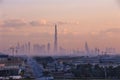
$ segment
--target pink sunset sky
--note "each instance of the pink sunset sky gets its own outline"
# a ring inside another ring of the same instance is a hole
[[[63,46],[64,44],[64,48],[69,49],[81,48],[82,49],[84,48],[84,44],[87,40],[89,47],[93,48],[97,47],[103,49],[107,47],[111,47],[116,48],[117,51],[120,52],[120,21],[120,9],[119,0],[0,0],[0,50],[6,49],[7,48],[17,43],[18,42],[23,43],[29,41],[33,43],[47,44],[49,41],[52,45],[53,43],[54,35],[54,24],[56,23],[58,26],[58,38],[59,46]]]

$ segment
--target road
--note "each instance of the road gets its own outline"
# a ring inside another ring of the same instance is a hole
[[[36,79],[37,80],[42,80],[40,79],[43,75],[43,69],[42,65],[39,64],[35,61],[37,60],[32,59],[34,58],[28,57],[27,60],[27,64],[32,68],[33,74]]]
[[[27,58],[27,64],[31,67],[35,80],[54,80],[54,78],[52,77],[44,77],[43,74],[43,66],[37,63],[36,60],[32,59],[34,58],[28,57]]]

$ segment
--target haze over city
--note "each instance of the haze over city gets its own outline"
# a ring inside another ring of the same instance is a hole
[[[48,45],[46,44],[50,43],[52,47],[54,43],[54,28],[55,24],[57,24],[58,40],[58,47],[61,46],[66,49],[69,50],[75,49],[84,50],[84,46],[86,41],[91,49],[96,48],[104,49],[107,48],[115,48],[118,54],[120,51],[120,42],[119,44],[120,38],[120,22],[119,24],[120,18],[120,6],[118,2],[118,0],[56,0],[26,0],[0,0],[0,49],[1,51],[6,49],[17,44],[18,43],[23,44],[30,41],[31,43],[36,44],[43,44]]]

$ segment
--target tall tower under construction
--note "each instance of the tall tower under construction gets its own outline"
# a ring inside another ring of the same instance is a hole
[[[58,51],[58,42],[57,29],[57,25],[55,23],[55,29],[54,42],[54,52],[57,53]]]

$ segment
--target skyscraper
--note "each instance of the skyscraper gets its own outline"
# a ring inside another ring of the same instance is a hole
[[[30,55],[31,50],[30,52],[31,48],[31,44],[32,43],[28,42],[28,52]]]
[[[48,43],[47,46],[47,51],[49,55],[50,52],[50,43]]]
[[[57,29],[57,25],[55,23],[55,29],[54,42],[54,52],[57,53],[58,49],[58,42]]]
[[[85,50],[87,55],[89,56],[90,54],[90,52],[87,42],[85,42]]]

